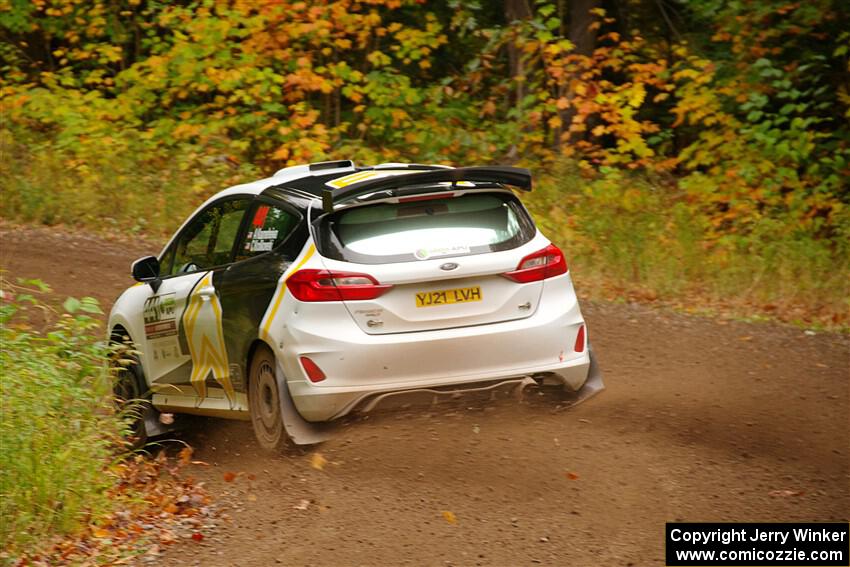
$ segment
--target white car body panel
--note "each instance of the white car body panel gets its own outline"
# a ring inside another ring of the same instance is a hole
[[[259,323],[252,323],[257,339],[273,350],[295,408],[307,422],[329,421],[371,405],[387,395],[419,390],[446,389],[458,386],[489,388],[490,383],[541,375],[574,391],[585,383],[592,363],[587,332],[569,272],[526,284],[510,280],[500,275],[517,269],[523,258],[547,247],[551,242],[537,230],[529,241],[513,249],[479,254],[430,256],[423,260],[377,264],[364,264],[323,257],[309,234],[299,254],[285,267]],[[109,330],[122,326],[137,344],[146,381],[153,392],[153,405],[161,410],[246,419],[249,411],[244,385],[235,389],[231,381],[247,364],[247,360],[228,360],[222,323],[225,316],[216,295],[210,295],[213,270],[222,275],[227,267],[162,279],[156,293],[149,284],[136,284],[122,293],[109,315]],[[393,288],[373,300],[301,302],[286,287],[287,278],[303,269],[364,273]],[[273,177],[225,189],[195,209],[163,249],[163,254],[196,214],[220,199],[239,195],[256,196],[271,188],[314,174],[307,165],[280,169]],[[359,171],[352,166],[321,170],[321,174],[339,174],[330,187],[343,187],[360,181],[407,173],[403,164],[380,164],[370,171]],[[416,293],[480,287],[481,300],[417,308]],[[303,214],[307,220],[323,213],[320,199],[299,189],[286,189],[312,203]],[[308,356],[325,373],[325,380],[311,382],[300,360]],[[361,199],[347,206],[368,206],[382,201]],[[144,321],[145,303],[157,298],[161,310],[151,303]],[[453,193],[464,193],[470,185],[461,181]],[[577,336],[584,327],[585,341],[576,349]],[[269,272],[268,291],[279,271]],[[397,204],[398,196],[384,199]]]
[[[346,306],[362,331],[371,334],[398,333],[487,324],[528,317],[536,311],[543,287],[543,281],[520,285],[499,275],[514,270],[524,256],[545,247],[549,242],[539,234],[529,242],[513,250],[449,258],[436,258],[413,262],[382,264],[360,264],[322,258],[323,265],[329,270],[361,272],[373,276],[382,284],[390,284],[395,286],[383,295],[373,300],[346,302]],[[416,307],[415,295],[419,293],[469,287],[481,288],[481,301],[422,307]],[[459,265],[455,270],[444,271],[439,267],[448,262]]]
[[[304,418],[310,421],[326,421],[346,414],[363,399],[375,394],[408,389],[480,382],[546,373],[551,373],[570,389],[576,390],[584,383],[590,363],[587,348],[578,354],[573,350],[579,329],[584,323],[569,273],[545,280],[539,305],[532,315],[512,321],[427,331],[385,334],[367,334],[349,313],[369,304],[365,301],[307,303],[296,300],[286,288],[285,280],[298,269],[323,269],[329,260],[321,257],[310,242],[302,255],[281,279],[276,296],[280,298],[280,307],[264,322],[263,331],[281,362],[295,406]],[[307,355],[326,373],[327,380],[311,383],[298,359]],[[534,252],[549,242],[539,234],[522,248]],[[519,248],[509,252],[523,256]],[[351,263],[339,263],[351,270]]]

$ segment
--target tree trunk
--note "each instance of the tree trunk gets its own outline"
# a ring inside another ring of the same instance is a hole
[[[513,40],[508,45],[509,74],[511,79],[516,81],[515,99],[512,101],[514,105],[519,105],[525,95],[524,67],[522,57],[522,51]],[[515,22],[530,19],[532,15],[531,10],[526,0],[505,0],[505,15],[508,26]]]
[[[601,4],[601,0],[570,0],[569,9],[568,39],[575,45],[575,53],[583,55],[591,55],[596,47],[596,43],[598,30],[589,28],[592,24],[598,21],[599,17],[590,11],[600,8]]]
[[[586,56],[592,55],[596,47],[598,29],[590,27],[599,20],[599,16],[591,11],[601,7],[601,0],[569,0],[569,23],[567,29],[568,38],[574,46],[573,53]],[[571,78],[567,77],[558,90],[558,97],[566,97],[570,103],[568,107],[559,113],[562,124],[561,128],[568,132],[576,111],[572,104],[575,94],[570,90]],[[569,133],[566,142],[571,144],[577,141],[581,136],[577,133]],[[560,149],[563,137],[559,131],[555,136],[554,144],[556,149]]]

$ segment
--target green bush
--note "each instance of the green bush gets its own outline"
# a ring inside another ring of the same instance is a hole
[[[110,469],[121,433],[121,422],[114,416],[110,375],[105,362],[110,348],[100,337],[100,323],[93,316],[102,312],[93,298],[65,300],[64,313],[58,314],[35,296],[45,296],[50,290],[38,281],[29,281],[39,289],[30,290],[3,282],[3,297],[0,303],[0,339],[0,402],[2,406],[0,430],[0,536],[7,551],[40,549],[56,536],[71,534],[109,513],[107,490],[116,480]]]
[[[795,218],[794,211],[778,211],[755,220],[747,232],[728,231],[718,234],[712,222],[711,212],[690,200],[680,183],[662,183],[643,174],[631,174],[604,168],[599,172],[581,169],[565,162],[551,170],[551,175],[541,177],[534,192],[524,199],[543,230],[563,248],[580,282],[579,290],[603,298],[632,293],[682,304],[695,299],[701,303],[731,306],[743,313],[766,311],[780,314],[783,319],[840,327],[849,324],[850,302],[850,218],[836,218],[835,225],[844,229],[844,237],[822,238]]]

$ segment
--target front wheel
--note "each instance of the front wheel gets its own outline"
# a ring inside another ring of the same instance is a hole
[[[283,422],[280,397],[275,372],[275,357],[269,348],[265,346],[260,346],[252,358],[248,380],[248,398],[251,420],[257,441],[264,450],[275,451],[283,448],[287,443],[288,439]]]
[[[144,376],[140,365],[137,361],[127,366],[116,365],[113,389],[117,410],[119,414],[125,421],[127,427],[126,434],[126,443],[130,449],[138,449],[145,445],[148,437],[144,418],[151,407],[149,398],[144,387]]]

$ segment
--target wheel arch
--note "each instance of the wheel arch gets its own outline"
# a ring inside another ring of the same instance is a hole
[[[132,342],[132,337],[127,329],[120,323],[116,323],[110,328],[109,333],[109,337],[110,341],[114,341],[123,339],[125,337]]]

